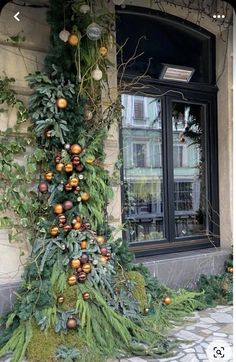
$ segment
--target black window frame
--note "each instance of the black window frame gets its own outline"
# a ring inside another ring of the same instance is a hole
[[[206,163],[206,172],[207,176],[206,183],[210,207],[208,211],[208,227],[210,231],[210,235],[189,236],[176,239],[174,234],[174,199],[169,195],[174,195],[173,166],[173,147],[171,122],[163,122],[162,133],[163,145],[162,143],[163,164],[164,200],[164,205],[165,225],[163,225],[167,232],[167,239],[132,242],[129,249],[134,252],[137,257],[147,256],[214,247],[220,247],[219,208],[219,193],[218,170],[218,138],[217,115],[217,86],[213,84],[187,83],[173,81],[169,82],[153,78],[146,80],[145,78],[141,80],[146,89],[139,94],[136,89],[135,95],[157,97],[162,99],[162,115],[167,119],[171,119],[171,103],[178,102],[189,103],[203,105],[205,114],[204,117],[204,132]],[[215,37],[203,29],[211,44],[210,48],[213,53],[211,57],[212,71],[211,79],[215,79]],[[142,8],[131,7],[117,11],[119,12],[144,12],[148,9]],[[121,168],[121,200],[123,206],[124,204],[124,187],[123,168]],[[126,74],[124,79],[126,83],[131,82],[136,74]],[[122,140],[122,126],[121,124],[119,141],[121,150],[123,149]],[[160,12],[156,11],[151,11],[151,16],[160,16]],[[180,19],[170,15],[170,21],[180,21]],[[122,222],[125,223],[125,216],[122,212]],[[197,31],[196,27],[191,22],[191,27]],[[182,21],[178,26],[185,26]],[[133,94],[127,91],[124,94]],[[123,236],[125,239],[125,232]]]

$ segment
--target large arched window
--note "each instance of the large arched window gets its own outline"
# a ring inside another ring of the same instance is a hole
[[[216,89],[215,82],[215,40],[213,35],[200,28],[171,16],[152,11],[131,7],[117,11],[117,40],[120,45],[126,43],[121,52],[122,60],[118,55],[118,64],[128,63],[121,75],[126,84],[122,97],[123,110],[120,137],[121,151],[123,159],[122,176],[122,216],[125,227],[124,236],[129,242],[130,246],[137,255],[147,255],[199,248],[219,245],[217,141]],[[132,57],[138,42],[140,42],[137,54],[142,54],[129,64],[128,60]],[[133,79],[138,79],[139,87],[132,87]]]

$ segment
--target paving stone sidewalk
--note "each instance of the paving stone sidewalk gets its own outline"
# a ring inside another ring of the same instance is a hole
[[[194,312],[193,316],[185,318],[185,322],[182,326],[172,329],[169,334],[178,338],[185,340],[191,340],[191,344],[180,344],[175,350],[175,355],[170,358],[156,358],[136,357],[121,359],[120,362],[170,362],[168,361],[175,362],[208,362],[209,360],[206,354],[206,350],[210,342],[219,340],[227,342],[232,348],[233,340],[233,306],[218,306],[215,308],[210,308],[204,311]],[[108,362],[114,362],[119,360],[108,360]],[[232,357],[229,361],[233,361],[233,355]],[[216,360],[221,360],[217,358]]]
[[[105,362],[159,362],[198,362],[196,361],[207,362],[209,361],[206,354],[206,349],[210,342],[219,340],[227,342],[232,348],[233,340],[233,306],[218,306],[215,308],[210,308],[206,310],[194,313],[191,317],[185,318],[185,323],[177,328],[171,329],[169,335],[185,340],[191,340],[190,344],[181,343],[174,351],[175,355],[170,358],[156,358],[136,357],[117,359],[110,359]],[[10,362],[10,358],[6,356],[5,358],[0,358],[0,362]],[[232,357],[228,362],[233,361]],[[48,361],[40,361],[44,362]]]

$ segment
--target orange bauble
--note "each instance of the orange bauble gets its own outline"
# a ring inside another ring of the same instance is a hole
[[[84,265],[83,263],[82,269],[85,273],[89,273],[91,270],[91,265],[89,263],[85,263]]]
[[[72,146],[71,144],[70,150],[72,154],[77,154],[81,153],[82,149],[80,145],[78,144],[73,144]]]
[[[73,171],[73,164],[71,163],[69,163],[65,165],[64,168],[65,172],[67,172],[68,173]]]
[[[71,275],[68,279],[68,284],[71,286],[75,285],[77,283],[77,279],[75,275]]]
[[[77,35],[75,34],[71,34],[68,39],[68,43],[73,46],[77,46],[79,42],[79,39]]]
[[[53,210],[55,214],[62,214],[63,212],[63,206],[61,204],[57,204],[53,206]]]
[[[61,109],[63,109],[67,107],[67,100],[64,98],[58,98],[56,102],[57,107]]]
[[[81,200],[85,201],[89,200],[90,197],[88,193],[87,192],[83,192],[81,195]]]
[[[81,249],[86,249],[87,247],[87,241],[85,240],[83,241],[81,241],[80,244]]]
[[[108,49],[104,46],[102,47],[100,47],[99,52],[102,57],[105,57],[107,55],[108,51]]]
[[[52,226],[50,229],[50,234],[53,236],[57,236],[59,233],[59,228],[56,226]]]
[[[44,174],[44,178],[48,181],[51,181],[53,177],[53,173],[49,171]]]
[[[78,269],[79,268],[81,264],[79,259],[73,259],[71,262],[71,267],[75,269]]]
[[[71,317],[67,320],[67,323],[66,324],[68,329],[76,329],[77,325],[77,320],[75,318]]]
[[[73,224],[73,229],[78,230],[81,228],[81,223],[79,222],[77,222]]]
[[[64,164],[60,162],[61,163],[57,163],[55,167],[55,168],[57,172],[61,172],[63,170],[64,166]]]
[[[172,302],[170,297],[165,297],[163,301],[164,303],[164,304],[168,305],[172,303],[170,302]]]
[[[73,177],[69,179],[71,180],[69,182],[72,187],[74,187],[78,186],[79,183],[79,179],[77,177]]]
[[[102,244],[105,243],[105,239],[104,236],[97,236],[96,241],[97,239],[98,244]]]

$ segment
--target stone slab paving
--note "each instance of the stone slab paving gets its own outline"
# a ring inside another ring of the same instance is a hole
[[[185,318],[185,323],[181,326],[176,327],[170,331],[169,335],[182,339],[191,341],[191,343],[181,343],[174,351],[174,356],[170,358],[158,358],[134,357],[118,360],[121,362],[192,362],[209,362],[206,352],[206,350],[210,342],[219,340],[227,342],[232,348],[233,334],[233,306],[218,306],[215,308],[210,308],[204,311],[194,312],[193,316],[189,318]],[[233,357],[227,361],[229,362],[233,361]],[[114,360],[110,362],[116,362]]]
[[[210,342],[219,340],[227,342],[232,348],[233,334],[233,307],[225,306],[218,306],[215,308],[210,308],[206,310],[193,313],[193,316],[186,318],[182,326],[179,326],[170,330],[169,335],[184,340],[174,351],[174,356],[169,358],[160,358],[134,357],[118,359],[109,359],[105,362],[199,362],[210,362],[206,354],[206,350]],[[10,362],[11,360],[10,356],[5,356],[5,358],[0,358],[0,362]],[[233,357],[227,361],[231,362],[233,361]],[[186,343],[187,339],[190,343]],[[40,361],[44,362],[48,361]]]

